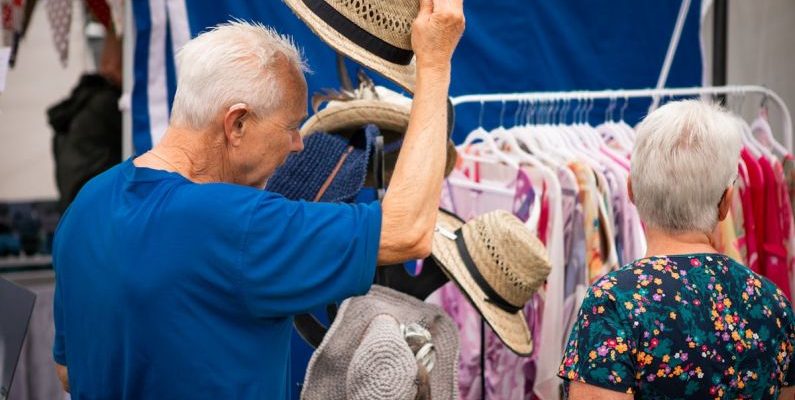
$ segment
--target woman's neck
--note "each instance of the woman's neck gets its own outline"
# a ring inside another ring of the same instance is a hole
[[[708,234],[701,232],[687,232],[673,233],[650,227],[646,227],[646,232],[647,246],[646,257],[661,255],[676,255],[698,253],[719,253],[715,247],[713,238]]]

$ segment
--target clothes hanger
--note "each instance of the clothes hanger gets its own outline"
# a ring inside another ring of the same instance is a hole
[[[565,131],[565,126],[568,124],[563,123],[570,107],[570,101],[567,100],[564,104],[560,117],[556,120],[554,124],[545,124],[538,127],[540,133],[550,138],[554,143],[552,149],[556,150],[564,155],[561,161],[558,165],[565,165],[570,161],[580,158],[573,150],[576,146],[575,140],[567,135]]]
[[[611,165],[621,170],[626,172],[626,167],[618,163],[616,160],[621,159],[625,159],[625,156],[621,154],[613,148],[608,145],[604,136],[598,129],[589,123],[586,126],[587,130],[591,131],[592,135],[599,145],[597,152],[604,157],[599,157],[606,160]],[[612,116],[610,116],[615,105],[615,100],[614,98],[610,100],[610,105],[606,107],[605,116],[605,125],[609,120],[612,127]],[[611,133],[611,136],[615,137],[617,142],[621,141],[617,136],[613,136],[612,133],[613,129],[610,129]],[[623,150],[627,151],[625,147],[621,146]]]
[[[768,121],[767,96],[766,94],[762,101],[758,115],[751,125],[751,130],[755,138],[763,145],[769,149],[781,159],[789,153],[784,146],[777,141],[773,135],[771,126]]]
[[[494,140],[483,127],[482,121],[483,123],[484,102],[481,102],[481,110],[478,127],[467,135],[462,145],[458,146],[459,147],[465,149],[475,141],[479,140],[490,150],[496,155],[499,160],[514,168],[519,168],[519,163],[515,160],[509,157],[498,148]],[[459,157],[466,158],[471,158],[471,155],[465,154],[467,152],[463,151],[459,153]]]
[[[634,149],[635,135],[635,129],[625,121],[625,112],[628,107],[629,101],[629,97],[625,95],[624,100],[624,105],[621,107],[618,125],[621,132],[624,134],[628,141],[630,145],[630,149]]]
[[[590,130],[591,124],[589,120],[595,103],[595,99],[589,99],[588,104],[585,109],[585,113],[581,123],[577,125],[575,131],[581,140],[585,150],[589,152],[597,150],[602,140],[598,137],[594,137],[591,128]]]
[[[758,159],[764,157],[772,159],[772,153],[755,138],[749,125],[745,119],[740,115],[737,105],[731,108],[731,104],[727,100],[727,108],[731,113],[735,121],[739,125],[741,132],[741,142],[746,149],[750,152],[753,157]]]
[[[602,161],[598,159],[598,144],[595,146],[589,132],[586,132],[586,127],[585,122],[588,117],[589,113],[593,106],[592,99],[583,99],[584,105],[578,112],[576,116],[576,123],[569,125],[561,126],[561,132],[569,136],[573,144],[572,148],[577,156],[577,160],[584,162],[594,169],[601,169]]]
[[[477,163],[488,163],[492,164],[502,162],[518,170],[519,168],[519,162],[506,154],[498,148],[497,144],[487,131],[483,127],[483,109],[485,103],[481,102],[481,112],[479,118],[479,126],[474,130],[468,134],[463,143],[457,147],[458,151],[458,156],[461,160],[470,161]],[[513,196],[514,192],[512,189],[459,178],[455,176],[451,176],[447,178],[447,182],[455,187],[487,192],[494,193],[506,196]],[[471,146],[475,146],[483,154],[473,155],[466,150]],[[473,143],[477,140],[481,141],[478,143]],[[488,155],[493,153],[494,157]],[[482,150],[488,150],[486,153]]]
[[[732,115],[734,116],[735,122],[739,125],[741,132],[741,142],[743,146],[753,157],[758,159],[763,156],[768,157],[769,153],[761,143],[759,143],[753,135],[750,127],[746,121],[736,112],[732,111]]]
[[[616,179],[607,179],[605,183],[609,185],[608,189],[612,192],[622,190],[620,186],[625,185],[628,175],[628,171],[626,167],[621,165],[611,157],[620,158],[622,156],[607,146],[602,137],[593,125],[591,125],[589,115],[594,106],[595,101],[592,100],[587,108],[583,124],[579,125],[579,129],[591,147],[591,151],[586,154],[596,163],[592,163],[592,167],[607,177],[608,173],[614,176]],[[609,156],[605,152],[611,154]]]
[[[566,126],[562,125],[541,124],[537,124],[534,130],[539,137],[546,138],[547,146],[547,150],[559,155],[561,159],[561,163],[566,164],[571,161],[581,158],[579,151],[580,147],[576,139],[569,135]],[[581,104],[578,103],[578,109]]]
[[[613,113],[617,104],[617,99],[614,97],[610,99],[610,103],[605,112],[605,122],[596,127],[603,139],[611,138],[622,151],[626,153],[631,151],[632,147],[632,143],[627,138],[624,131],[619,127],[617,122],[615,121]]]

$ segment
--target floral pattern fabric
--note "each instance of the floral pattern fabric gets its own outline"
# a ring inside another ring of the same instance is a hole
[[[558,375],[567,381],[578,381],[605,388],[634,394],[637,399],[777,399],[782,386],[795,384],[793,349],[795,342],[795,321],[790,303],[773,283],[724,255],[712,254],[644,258],[606,275],[593,284],[581,308],[579,320],[571,333]]]

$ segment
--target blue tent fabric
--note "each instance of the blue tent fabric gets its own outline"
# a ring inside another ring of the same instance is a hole
[[[564,0],[502,1],[466,0],[467,29],[454,57],[451,95],[483,93],[654,87],[660,71],[679,8],[679,2],[648,0]],[[280,1],[263,1],[229,0],[209,2],[181,0],[132,0],[136,29],[134,85],[132,99],[134,152],[142,153],[151,147],[153,137],[160,137],[165,121],[153,119],[152,110],[163,108],[161,115],[167,115],[175,86],[172,68],[151,67],[151,56],[169,60],[179,45],[165,35],[157,35],[164,43],[165,54],[152,54],[151,33],[157,25],[171,22],[176,18],[186,18],[191,37],[212,26],[235,18],[261,22],[293,37],[302,48],[313,72],[307,76],[310,92],[338,87],[335,52],[321,41]],[[699,1],[693,1],[666,86],[672,87],[697,86],[701,81],[701,57],[699,45]],[[469,130],[478,124],[479,104],[457,108],[454,141],[460,142]],[[637,121],[644,115],[649,101],[633,100],[625,113],[629,121]],[[487,105],[483,119],[484,126],[497,126],[502,105]],[[172,17],[166,9],[170,2],[185,3],[186,14]],[[597,103],[590,116],[596,121],[604,108],[608,101]],[[157,93],[151,91],[162,91],[169,102],[162,104],[150,104]],[[505,116],[513,116],[515,105],[506,105]],[[372,74],[378,84],[392,85]],[[349,71],[354,72],[359,67],[349,62]],[[151,83],[160,81],[165,83],[161,88]],[[165,18],[153,18],[157,13],[165,14]],[[164,10],[152,9],[158,3]]]
[[[646,88],[655,86],[680,6],[678,1],[641,0],[466,0],[467,29],[454,56],[451,95],[482,93],[630,88]],[[132,101],[133,143],[134,153],[140,154],[148,150],[165,129],[176,83],[173,57],[188,35],[192,37],[209,27],[235,18],[263,23],[292,36],[302,48],[313,73],[306,75],[310,92],[339,87],[335,52],[321,41],[280,1],[223,0],[215,1],[181,0],[132,0],[135,41]],[[693,1],[667,83],[669,87],[698,86],[701,82],[702,65],[699,43],[699,19],[700,1]],[[459,143],[481,120],[485,127],[494,127],[500,123],[500,115],[504,115],[503,122],[510,125],[517,110],[517,104],[489,104],[483,110],[477,104],[460,106],[457,110],[453,140]],[[298,398],[305,367],[312,350],[294,335],[292,362],[293,397]],[[645,114],[649,104],[648,100],[631,100],[625,118],[634,123]],[[604,108],[609,101],[597,102],[589,116],[594,123],[604,118]],[[371,73],[377,83],[395,87]],[[348,63],[349,71],[357,71],[355,64]]]

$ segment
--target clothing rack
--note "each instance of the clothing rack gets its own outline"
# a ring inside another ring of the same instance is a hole
[[[793,133],[792,118],[789,110],[783,99],[771,89],[756,85],[730,85],[728,86],[677,88],[614,90],[553,92],[502,93],[496,94],[485,94],[465,95],[454,97],[450,100],[454,106],[468,103],[507,102],[517,102],[521,101],[534,102],[545,102],[565,100],[587,100],[608,99],[613,100],[635,98],[653,98],[661,96],[684,96],[737,94],[735,95],[759,94],[774,101],[782,111],[782,127],[784,131],[784,144],[789,152],[793,153]]]

